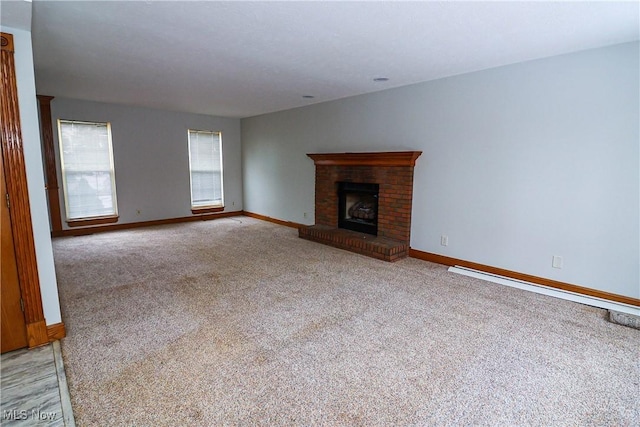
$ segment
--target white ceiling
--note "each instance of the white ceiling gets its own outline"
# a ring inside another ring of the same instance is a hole
[[[533,59],[640,39],[640,2],[630,2],[330,2],[227,2],[105,1],[56,2],[33,0],[32,30],[37,90],[39,94],[127,104],[229,117],[247,117]],[[374,77],[389,77],[388,83],[373,82]]]

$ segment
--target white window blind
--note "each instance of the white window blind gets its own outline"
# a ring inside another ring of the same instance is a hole
[[[216,132],[189,130],[188,135],[190,168],[191,188],[191,203],[193,208],[204,207],[223,207],[223,201],[222,150],[222,142],[221,133]]]
[[[94,123],[58,120],[63,183],[65,198],[66,213],[69,220],[91,218],[117,215],[116,196],[110,126],[109,123]]]

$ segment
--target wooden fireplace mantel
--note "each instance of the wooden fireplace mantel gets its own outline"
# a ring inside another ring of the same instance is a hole
[[[384,166],[388,167],[407,166],[415,166],[415,161],[422,153],[422,151],[404,151],[400,152],[368,152],[346,153],[325,153],[307,154],[307,156],[314,160],[315,165],[336,166]]]

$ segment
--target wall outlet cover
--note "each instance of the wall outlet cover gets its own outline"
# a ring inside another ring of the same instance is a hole
[[[553,256],[552,259],[552,267],[555,268],[561,269],[563,266],[563,258],[560,256]]]

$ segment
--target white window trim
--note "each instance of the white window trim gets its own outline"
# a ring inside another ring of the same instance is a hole
[[[205,211],[220,211],[224,210],[224,173],[223,140],[221,131],[215,131],[195,129],[188,129],[187,133],[188,141],[189,169],[190,199],[191,210],[194,213]],[[191,133],[203,133],[217,135],[220,147],[220,173],[221,197],[219,203],[198,204],[194,204],[193,199],[192,159],[191,156]]]
[[[59,150],[63,189],[65,208],[66,222],[70,225],[75,222],[90,221],[104,219],[118,219],[117,194],[115,180],[115,173],[111,127],[111,122],[86,121],[59,119],[57,120],[58,134]],[[78,217],[70,217],[69,213],[68,192],[68,186],[66,178],[66,169],[64,159],[64,151],[62,137],[62,123],[70,123],[91,124],[106,125],[107,129],[109,150],[110,173],[111,189],[114,212],[107,215],[101,215]]]

